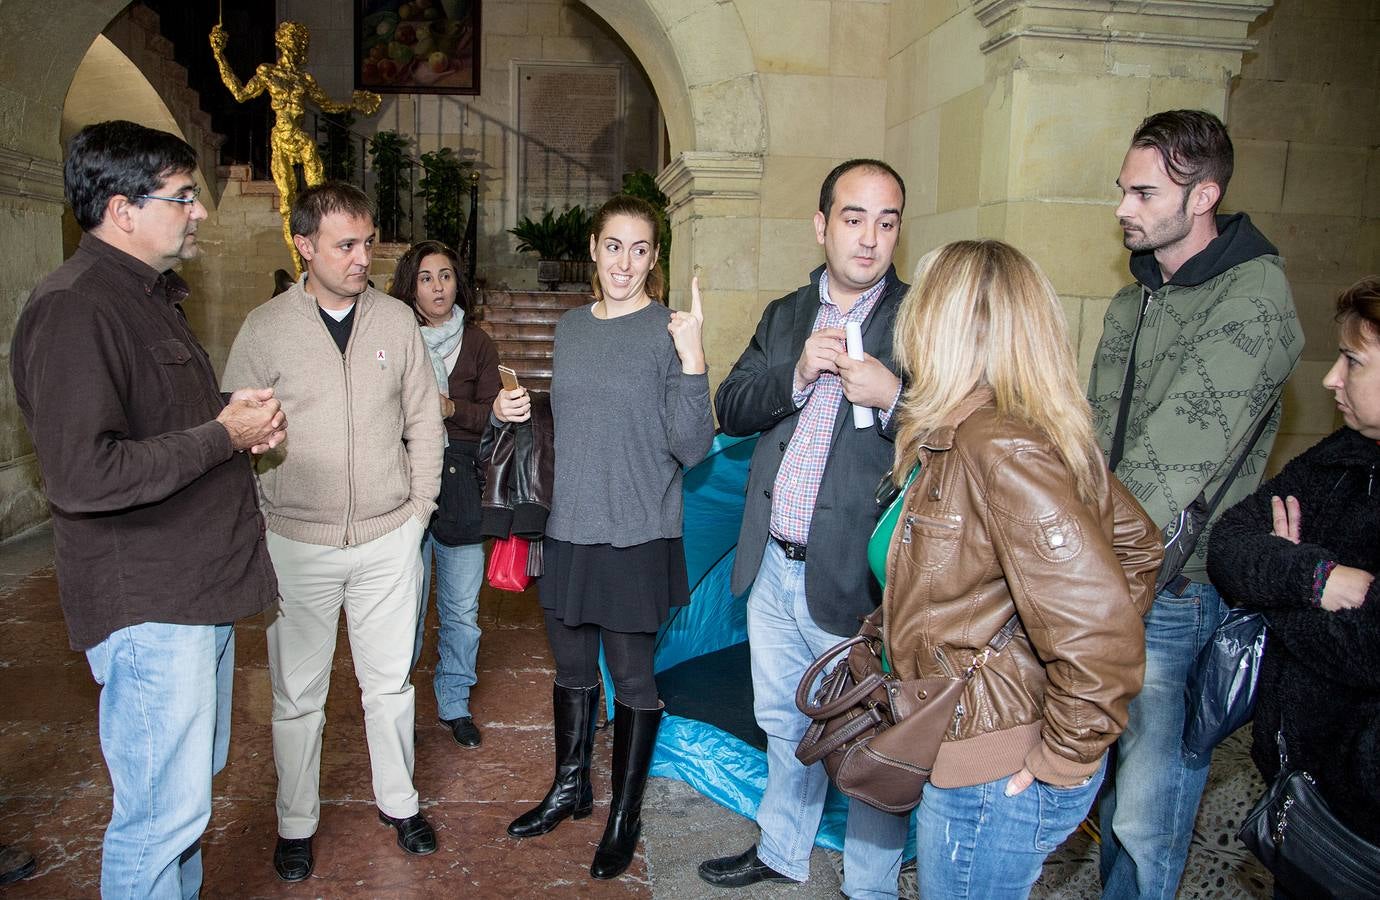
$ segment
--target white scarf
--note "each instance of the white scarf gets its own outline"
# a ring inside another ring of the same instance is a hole
[[[420,330],[429,353],[440,392],[449,395],[448,384],[449,374],[447,370],[445,360],[460,345],[463,336],[464,316],[463,311],[457,306],[452,308],[451,318],[444,324],[437,326],[423,325]]]

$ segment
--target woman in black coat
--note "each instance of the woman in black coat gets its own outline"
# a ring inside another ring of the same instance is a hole
[[[1380,386],[1380,277],[1371,277],[1346,290],[1338,300],[1340,356],[1322,383],[1335,395],[1345,426],[1289,463],[1278,476],[1222,516],[1213,529],[1208,562],[1210,578],[1232,605],[1265,612],[1269,628],[1254,721],[1252,758],[1268,783],[1280,768],[1275,734],[1283,727],[1290,765],[1310,772],[1335,815],[1367,841],[1380,845],[1380,583],[1372,578],[1380,568]]]

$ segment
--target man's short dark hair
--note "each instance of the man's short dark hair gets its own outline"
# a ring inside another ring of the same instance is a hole
[[[295,199],[290,214],[290,229],[293,235],[301,235],[312,240],[319,230],[323,218],[334,213],[344,213],[351,217],[375,219],[374,205],[368,196],[359,188],[345,182],[328,181],[319,185],[307,188],[299,193]]]
[[[896,181],[902,196],[902,212],[904,208],[906,191],[904,181],[896,170],[884,161],[867,158],[855,158],[840,164],[831,171],[822,184],[819,201],[819,211],[828,219],[833,203],[836,183],[845,174],[855,169],[864,169],[889,176]]]
[[[83,127],[70,141],[64,169],[64,186],[66,199],[82,229],[88,232],[101,224],[110,198],[120,194],[131,199],[156,191],[163,181],[175,173],[196,171],[197,153],[187,142],[172,134],[123,120],[112,120]]]
[[[1178,184],[1189,189],[1204,181],[1212,181],[1220,187],[1219,204],[1233,174],[1234,154],[1232,142],[1224,125],[1218,117],[1206,111],[1185,109],[1160,112],[1147,117],[1139,126],[1132,139],[1132,147],[1152,148],[1158,151],[1171,178]]]

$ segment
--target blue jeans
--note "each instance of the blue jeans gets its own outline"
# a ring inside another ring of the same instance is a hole
[[[1210,768],[1189,766],[1183,760],[1182,737],[1185,718],[1184,688],[1190,666],[1225,614],[1218,592],[1209,584],[1191,583],[1182,597],[1164,591],[1158,594],[1146,619],[1146,667],[1143,691],[1130,703],[1128,723],[1113,752],[1111,783],[1100,804],[1102,835],[1100,867],[1104,898],[1146,898],[1173,900],[1185,865],[1197,811]]]
[[[436,541],[428,530],[422,542],[421,553],[423,576],[416,636],[412,664],[415,669],[422,648],[432,559],[434,553],[437,575],[437,604],[439,623],[439,660],[434,673],[433,682],[440,720],[448,720],[469,716],[469,690],[476,682],[476,661],[481,632],[478,626],[478,596],[483,583],[485,561],[483,543],[451,547]]]
[[[788,560],[775,541],[769,541],[749,597],[747,618],[756,720],[767,736],[768,779],[756,818],[761,832],[758,857],[776,871],[802,882],[808,878],[810,856],[823,809],[829,779],[821,763],[803,767],[794,751],[810,720],[795,707],[796,688],[809,664],[844,638],[821,630],[811,618],[806,603],[804,580],[806,562]],[[850,805],[845,835],[843,891],[851,898],[896,897],[901,848],[906,838],[908,816],[885,813],[858,801]]]
[[[946,789],[927,784],[917,811],[917,877],[920,897],[941,900],[1027,898],[1046,858],[1077,828],[1092,806],[1104,777],[1104,765],[1083,785],[1068,788],[1056,787],[1037,781],[1012,798],[1003,792],[1010,777],[968,787]]]
[[[199,895],[202,878],[200,840],[211,815],[211,777],[223,767],[228,753],[234,652],[233,626],[146,623],[120,629],[86,652],[94,678],[102,687],[99,703],[99,737],[113,787],[113,812],[103,842],[101,886],[102,898],[193,898]]]

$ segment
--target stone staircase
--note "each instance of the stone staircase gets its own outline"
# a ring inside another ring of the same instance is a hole
[[[103,33],[139,70],[146,77],[181,129],[184,137],[196,150],[207,177],[208,187],[218,202],[222,186],[218,179],[211,178],[219,158],[219,149],[225,138],[214,130],[210,115],[201,108],[200,94],[189,85],[187,70],[174,59],[172,42],[160,31],[160,18],[156,12],[138,3],[134,3],[109,22]]]
[[[495,290],[486,289],[481,292],[481,316],[478,323],[496,343],[500,363],[514,369],[521,383],[530,390],[549,391],[552,371],[552,353],[556,321],[567,310],[592,302],[593,296],[585,292],[562,292]]]

